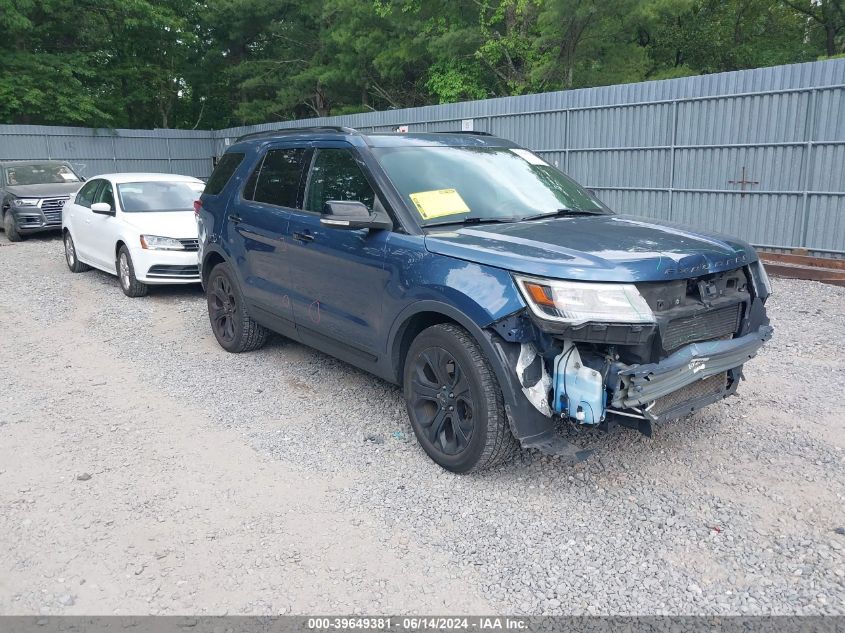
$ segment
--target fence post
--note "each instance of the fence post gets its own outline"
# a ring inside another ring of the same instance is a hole
[[[801,231],[798,244],[803,247],[807,247],[807,243],[809,228],[809,176],[812,159],[815,131],[815,117],[816,111],[817,89],[813,87],[807,101],[807,109],[805,117],[805,123],[804,138],[805,144],[800,176],[800,189],[802,193],[801,222]]]
[[[116,134],[112,134],[111,136],[112,144],[113,159],[114,171],[116,172],[118,171],[117,167],[116,146]]]
[[[668,203],[668,220],[673,222],[673,212],[675,161],[675,153],[677,138],[678,114],[678,101],[673,99],[672,104],[671,130],[670,153],[670,169],[668,194],[669,198]]]
[[[52,154],[50,142],[49,137],[49,135],[45,133],[44,135],[46,146],[47,158],[48,160],[52,160]]]
[[[565,167],[564,171],[568,176],[570,173],[570,110],[568,107],[564,112],[565,117],[564,132],[565,136],[564,141],[564,161]]]
[[[165,137],[168,160],[168,167],[169,173],[173,174],[172,161],[172,157],[170,141],[170,136]]]

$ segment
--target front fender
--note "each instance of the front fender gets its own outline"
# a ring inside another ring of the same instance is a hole
[[[392,234],[388,242],[385,261],[390,273],[390,281],[385,299],[385,314],[400,314],[415,302],[432,301],[452,307],[481,327],[483,327],[526,306],[509,272],[503,269],[431,253],[425,249],[422,237],[397,234]]]

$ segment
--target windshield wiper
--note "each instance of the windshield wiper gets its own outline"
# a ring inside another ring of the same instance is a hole
[[[461,220],[455,220],[443,222],[430,223],[425,225],[425,228],[440,226],[455,225],[467,225],[487,223],[511,223],[519,221],[521,218],[509,217],[505,218],[489,217],[472,217]]]
[[[596,210],[574,209],[561,208],[552,213],[545,213],[526,216],[519,219],[519,221],[528,221],[548,218],[572,216],[585,215],[604,215],[604,212]]]

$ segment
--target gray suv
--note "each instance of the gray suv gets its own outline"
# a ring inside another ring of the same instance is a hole
[[[62,226],[62,208],[71,195],[79,189],[84,179],[78,175],[68,163],[61,161],[0,161],[0,212],[3,228],[9,241],[18,242],[27,234],[51,230],[60,231]]]

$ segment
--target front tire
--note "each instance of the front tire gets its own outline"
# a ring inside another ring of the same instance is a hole
[[[4,215],[3,220],[4,231],[5,231],[7,238],[10,242],[18,242],[22,241],[23,237],[19,231],[13,214],[11,210],[7,210]]]
[[[211,270],[206,287],[208,312],[212,330],[219,344],[227,351],[233,353],[247,352],[259,349],[265,344],[268,337],[268,330],[256,322],[248,315],[242,293],[228,265],[221,263]]]
[[[146,296],[148,293],[148,286],[138,280],[135,274],[134,267],[128,248],[124,245],[118,250],[117,265],[117,270],[120,282],[121,289],[127,297],[134,298]]]
[[[405,361],[403,388],[411,425],[423,449],[440,466],[452,472],[463,473],[491,468],[509,459],[519,447],[510,430],[505,410],[502,392],[491,366],[478,344],[466,330],[454,324],[438,324],[425,330],[412,342]]]
[[[75,245],[69,231],[65,231],[64,238],[64,242],[66,262],[70,271],[74,273],[79,273],[89,271],[90,267],[79,260],[75,249]]]

